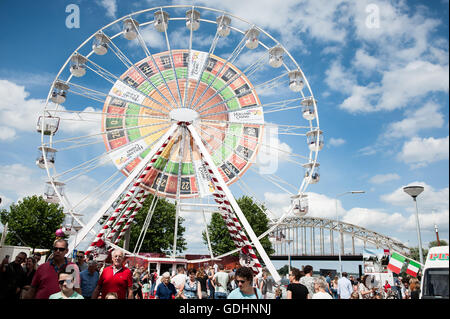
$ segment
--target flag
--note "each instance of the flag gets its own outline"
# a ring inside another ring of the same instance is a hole
[[[407,267],[406,273],[414,277],[417,277],[417,273],[418,273],[421,267],[419,266],[421,265],[413,261],[410,261]]]
[[[387,268],[393,272],[397,274],[399,274],[405,261],[405,258],[398,254],[394,252],[393,252],[388,265]]]

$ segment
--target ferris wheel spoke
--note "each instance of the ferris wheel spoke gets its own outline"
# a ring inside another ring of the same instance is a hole
[[[167,160],[162,170],[161,169],[161,174],[160,178],[156,177],[156,184],[154,196],[153,200],[152,204],[158,196],[162,184],[163,178],[164,173],[166,173],[170,162],[171,161]],[[146,228],[148,229],[149,226],[155,209],[156,207],[156,201],[154,205],[154,206],[151,205],[147,213],[146,221],[148,219],[147,225]],[[145,238],[146,232],[146,231],[141,230],[141,233],[138,239],[138,244],[134,247],[138,247],[138,253],[140,250],[143,242]],[[171,145],[171,149],[169,151],[168,159],[169,159],[173,156],[173,152],[174,152],[176,148],[175,146],[176,141]],[[173,139],[177,138],[176,136],[177,132],[174,132]],[[178,126],[177,130],[178,132],[179,128]],[[139,240],[140,238],[140,242],[139,244]],[[165,147],[169,147],[169,144],[168,146]],[[164,152],[164,150],[161,151]],[[161,157],[161,155],[158,156]]]
[[[113,51],[117,58],[122,61],[123,64],[129,69],[132,67],[136,71],[149,83],[151,84],[156,91],[173,109],[176,105],[176,101],[174,100],[175,104],[172,104],[167,98],[148,77],[143,71],[140,67],[138,67],[128,59],[126,55],[117,47],[111,39],[110,40],[113,47]],[[134,25],[138,35],[138,41],[144,52],[147,57],[151,57],[155,65],[159,72],[161,77],[163,77],[158,65],[156,63],[153,56],[150,52],[139,30],[139,28]],[[170,89],[165,80],[164,82],[166,87],[170,93]],[[134,20],[132,18],[133,24],[134,24]]]
[[[271,222],[274,222],[274,220],[275,219],[271,218],[276,216],[269,208],[265,208],[264,205],[253,192],[252,193],[249,186],[242,180],[244,179],[238,179],[237,184],[238,186],[244,194],[247,193],[256,203],[256,204],[261,211],[262,212],[268,217]],[[267,213],[269,212],[272,216],[271,216]]]
[[[277,177],[275,178],[270,176],[266,174],[257,173],[260,175],[265,179],[270,181],[275,185],[292,195],[292,193],[284,188],[277,183],[281,182],[285,184],[294,188],[295,190],[295,187],[289,183],[285,181],[279,177],[273,174],[271,174]],[[237,154],[235,149],[231,147],[225,143],[221,144],[223,145],[230,150],[235,154]],[[199,130],[206,134],[207,134],[211,137],[216,140],[215,136],[207,133],[207,132],[201,129]],[[232,171],[232,168],[225,162],[224,164],[228,169]],[[252,171],[256,171],[254,168],[250,167]],[[258,165],[257,163],[254,164]],[[277,179],[278,181],[274,180]]]
[[[136,100],[140,96],[142,100],[147,98],[156,104],[160,106],[169,112],[171,111],[159,101],[146,94],[142,92],[132,85],[126,81],[120,78],[115,75],[89,59],[85,60],[94,66],[92,67],[87,64],[86,63],[86,67],[103,78],[109,82],[114,85],[119,82],[126,87],[132,91],[136,94]],[[142,72],[138,67],[138,69]]]
[[[181,185],[182,163],[184,156],[184,152],[186,135],[186,129],[182,126],[181,131],[182,136],[181,138],[179,152],[179,164],[178,169],[177,184],[176,199],[177,203],[176,208],[176,212],[174,229],[173,251],[173,255],[174,259],[176,257],[177,247],[178,227],[178,223],[180,211],[180,201]]]
[[[222,87],[209,97],[202,103],[194,108],[194,110],[199,110],[210,101],[215,97],[219,95],[219,94],[230,86],[234,81],[238,79],[244,75],[248,72],[247,77],[248,77],[254,73],[265,64],[264,57],[265,59],[266,55],[263,55],[245,70],[241,73],[237,73],[231,77],[228,81],[226,81],[223,87]],[[216,80],[220,72],[218,72],[214,81]],[[211,85],[215,84],[214,83],[213,81]],[[199,99],[196,101],[200,101],[200,97]]]
[[[103,139],[98,141],[87,143],[83,143],[85,144],[78,143],[75,145],[66,147],[58,150],[59,151],[64,151],[79,148],[93,145],[97,144],[104,143]],[[140,140],[150,135],[152,135],[156,133],[158,133],[169,128],[171,125],[170,123],[169,125],[151,132],[146,135],[135,140],[132,141],[135,142],[138,140]],[[116,149],[113,150],[117,150],[117,147]]]
[[[75,209],[79,206],[85,201],[96,194],[97,198],[102,198],[102,192],[103,194],[108,191],[121,180],[124,178],[121,176],[113,182],[110,186],[105,188],[101,193],[97,192],[101,189],[104,188],[106,184],[112,181],[121,172],[117,170],[110,176],[104,181],[96,187],[86,196],[73,206],[73,209]]]
[[[168,116],[163,116],[145,115],[137,114],[115,113],[108,112],[90,111],[86,111],[66,110],[68,109],[63,110],[49,109],[49,113],[67,113],[76,115],[80,115],[105,116],[110,116],[116,118],[129,118],[150,119],[163,120],[167,120]]]
[[[242,136],[236,135],[230,132],[226,132],[228,133],[226,134],[234,137],[238,137],[244,139],[245,141],[249,141],[253,143],[255,143],[255,142],[261,146],[269,148],[273,150],[282,152],[290,156],[299,157],[297,158],[305,159],[309,159],[309,157],[298,154],[291,152],[272,146],[269,144],[264,143],[250,139],[244,136]],[[213,126],[207,126],[210,128],[220,131],[220,130]],[[206,126],[207,125],[201,124],[199,125],[204,126]]]
[[[234,113],[236,112],[240,112],[244,110],[252,110],[262,108],[264,109],[264,114],[271,113],[297,108],[301,107],[299,106],[287,107],[288,104],[298,101],[304,100],[304,98],[300,98],[296,99],[292,99],[279,101],[271,103],[264,104],[253,106],[244,107],[243,109],[232,110],[228,110],[212,113],[201,115],[198,118],[203,119],[206,117],[217,116],[217,115]],[[199,111],[200,115],[212,108],[219,106],[224,103],[220,102],[222,103],[218,103],[207,109]],[[226,101],[224,101],[225,103],[234,98],[234,97]],[[248,94],[244,92],[244,95]]]
[[[101,136],[107,134],[121,133],[122,132],[126,130],[141,129],[150,127],[154,126],[158,126],[166,124],[170,124],[174,121],[171,120],[167,121],[167,120],[162,122],[156,123],[146,124],[135,126],[123,127],[125,128],[110,129],[96,133],[88,135],[85,135],[67,138],[58,140],[54,140],[52,141],[52,145],[58,144],[61,143],[73,142],[77,140],[84,139]]]
[[[87,88],[78,84],[70,83],[71,85],[69,91],[77,95],[82,96],[89,99],[103,103],[104,103],[106,98],[109,97],[113,99],[127,103],[133,104],[143,108],[151,110],[155,112],[169,116],[169,113],[165,112],[162,110],[153,108],[149,106],[138,103],[135,101],[124,98],[119,96],[108,94],[102,92]],[[79,91],[72,90],[74,88],[79,89]],[[99,95],[102,99],[97,98]]]
[[[256,173],[264,179],[269,182],[276,186],[281,190],[286,193],[287,193],[292,196],[293,195],[295,195],[292,192],[283,187],[278,183],[269,178],[263,174],[259,173],[258,171],[251,167],[250,170]]]
[[[84,169],[96,161],[105,162],[106,157],[108,161],[112,158],[108,158],[113,153],[121,150],[125,148],[131,144],[124,144],[109,151],[105,152],[98,156],[82,163],[61,173],[55,175],[55,178],[58,178],[72,172],[77,170]],[[171,126],[164,127],[165,128],[145,134],[137,139],[133,140],[133,142],[137,142],[148,137],[149,137],[166,129]],[[124,164],[125,166],[132,160],[143,153],[145,149],[137,153],[136,152],[135,157],[130,159]],[[161,138],[157,138],[149,147],[150,147],[156,143]]]
[[[224,105],[228,102],[231,101],[236,98],[238,99],[252,93],[259,87],[264,86],[270,85],[274,85],[274,83],[278,83],[276,84],[279,85],[278,80],[282,77],[289,73],[286,73],[269,80],[265,82],[243,91],[239,91],[239,93],[234,92],[232,96],[200,111],[199,110],[200,114],[201,114],[210,110],[220,105]],[[230,111],[225,111],[223,112],[215,113],[211,114],[207,114],[206,116],[210,116],[212,115],[226,113]],[[258,108],[262,106],[258,105],[254,107],[251,108]],[[201,115],[200,118],[204,117],[206,115]],[[241,110],[234,110],[234,112],[239,111]],[[250,109],[250,107],[249,107],[245,109]],[[203,104],[200,106],[203,106],[204,102]]]
[[[189,101],[188,108],[194,109],[192,103],[194,98],[197,93],[201,80],[203,77],[204,72],[206,69],[208,65],[208,63],[204,63],[201,70],[199,79],[196,84],[194,91]],[[217,45],[219,38],[219,34],[218,29],[217,29],[213,40],[207,55],[206,60],[207,61],[209,61],[211,54],[213,54]]]
[[[179,98],[179,103],[174,104],[179,106],[177,107],[184,107],[181,105],[183,100],[181,96],[181,93],[178,78],[173,57],[172,48],[171,50],[170,42],[168,36],[167,29],[164,30],[166,44],[169,51],[170,62],[172,66],[172,69],[174,74],[175,80],[177,87],[178,94]],[[162,8],[161,11],[162,13]]]
[[[244,44],[245,42],[246,37],[244,34],[244,36],[233,51],[225,62],[217,72],[207,86],[193,104],[191,101],[191,105],[197,105],[202,98],[213,84],[214,84],[221,73],[228,64],[228,63],[232,63],[239,55],[245,46]],[[195,107],[194,109],[195,111],[199,108]]]

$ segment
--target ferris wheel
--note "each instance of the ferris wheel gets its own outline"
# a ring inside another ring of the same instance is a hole
[[[239,252],[242,262],[258,273],[262,268],[255,249],[275,279],[280,279],[259,240],[273,233],[286,216],[304,216],[308,211],[306,188],[320,180],[318,154],[323,147],[323,135],[320,128],[316,101],[303,71],[285,47],[263,29],[230,13],[205,7],[174,5],[152,8],[132,13],[114,21],[91,35],[69,57],[58,73],[50,89],[46,104],[38,120],[37,129],[41,136],[37,165],[47,171],[48,179],[44,196],[48,202],[61,203],[65,210],[64,232],[70,235],[70,252],[86,239],[91,243],[86,253],[97,256],[116,246],[130,226],[146,198],[152,193],[154,200],[165,198],[176,203],[175,233],[171,260],[176,259],[178,217],[189,211],[193,214],[204,213],[208,209],[221,213],[237,249],[221,256],[214,256],[209,244],[210,256],[203,261]],[[251,196],[272,222],[272,228],[257,237],[234,198],[239,195]],[[292,195],[284,211],[277,214],[266,208],[260,193],[276,191]],[[262,154],[276,162],[281,160],[284,169],[266,169]],[[155,207],[153,201],[140,235],[145,236]],[[135,248],[128,255],[137,255],[140,250]],[[98,230],[102,218],[107,218]]]

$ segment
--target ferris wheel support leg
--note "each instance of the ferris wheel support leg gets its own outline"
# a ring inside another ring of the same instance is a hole
[[[174,132],[178,127],[176,124],[173,124],[165,134],[146,156],[131,173],[127,178],[116,190],[112,195],[97,212],[83,228],[79,232],[78,237],[69,243],[69,251],[71,251],[80,244],[87,234],[102,217],[111,206],[117,199],[127,188],[130,184],[138,175],[142,170],[148,163],[159,149],[167,140]]]
[[[214,163],[209,153],[206,148],[202,142],[200,137],[197,133],[193,125],[189,125],[188,127],[195,142],[197,146],[203,154],[208,162],[210,167],[214,173],[222,189],[242,224],[242,225],[249,236],[253,244],[260,255],[270,273],[275,281],[278,283],[280,282],[281,278],[267,254],[247,220],[245,216],[233,196],[230,190],[224,181],[220,173]]]

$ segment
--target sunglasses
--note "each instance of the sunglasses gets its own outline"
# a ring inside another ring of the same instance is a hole
[[[67,248],[58,247],[53,247],[53,251],[57,252],[56,251],[64,252],[66,249]]]
[[[65,280],[60,280],[58,281],[59,285],[63,285],[65,282],[67,286],[68,285],[73,281],[71,279],[67,279]]]
[[[239,283],[243,284],[247,281],[243,280],[236,280],[237,283]]]

